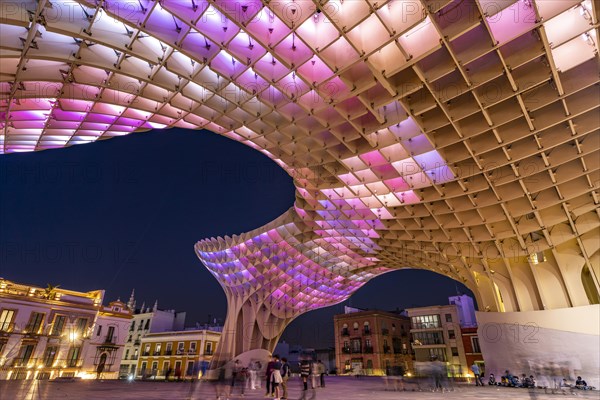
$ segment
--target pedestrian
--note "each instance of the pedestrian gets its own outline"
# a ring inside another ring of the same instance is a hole
[[[233,394],[234,390],[235,390],[236,382],[240,382],[241,393],[242,397],[244,395],[245,383],[243,380],[244,379],[242,375],[242,368],[241,364],[239,360],[235,360],[232,370],[231,381],[231,389],[230,393]]]
[[[320,359],[319,361],[318,359],[318,369],[320,380],[320,387],[323,388],[325,387],[325,378],[326,370],[325,366]]]
[[[274,357],[271,357],[271,358],[267,365],[265,373],[266,381],[266,396],[272,396],[274,391],[271,384],[273,369],[274,371],[274,366],[275,362]]]
[[[301,361],[300,370],[300,375],[303,386],[303,391],[307,391],[308,387],[308,378],[310,374],[311,367],[309,361],[307,360],[303,360]]]
[[[282,363],[281,371],[282,381],[281,383],[282,393],[281,399],[283,400],[287,399],[288,395],[287,389],[288,387],[288,380],[291,374],[290,367],[290,366],[287,359],[285,357],[281,359]]]
[[[318,385],[318,379],[320,375],[319,367],[318,363],[313,362],[311,366],[311,383],[312,389],[315,389]]]
[[[280,395],[281,391],[280,384],[283,382],[281,373],[282,365],[279,359],[279,356],[275,355],[274,360],[273,368],[271,376],[271,390],[273,394],[275,400],[280,400]]]
[[[484,386],[482,379],[480,370],[479,366],[475,363],[473,363],[470,368],[473,373],[475,377],[475,380],[476,386]]]
[[[257,380],[257,366],[256,362],[252,361],[251,361],[248,366],[249,382],[250,390],[255,390],[257,386],[256,382]]]

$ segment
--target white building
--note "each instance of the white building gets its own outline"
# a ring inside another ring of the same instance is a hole
[[[60,377],[74,377],[89,378],[99,376],[98,371],[104,379],[116,378],[131,314],[124,303],[118,301],[110,303],[107,307],[102,306],[105,291],[78,292],[50,286],[43,288],[20,284],[0,278],[0,379],[50,379]]]
[[[135,377],[139,358],[141,353],[141,341],[148,333],[156,333],[183,330],[186,312],[175,312],[175,310],[159,310],[157,301],[152,308],[143,306],[137,310],[133,291],[127,305],[130,310],[135,310],[126,333],[127,337],[120,367],[120,377]]]

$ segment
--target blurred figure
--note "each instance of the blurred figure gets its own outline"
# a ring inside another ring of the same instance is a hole
[[[273,396],[274,392],[274,391],[271,385],[272,375],[274,368],[275,361],[273,356],[271,358],[267,365],[265,373],[266,381],[266,396]]]
[[[312,389],[314,389],[318,386],[318,382],[320,374],[320,371],[319,364],[314,362],[311,365],[311,385]]]
[[[325,387],[325,378],[326,370],[325,365],[320,361],[322,360],[318,360],[318,369],[320,380],[320,387],[323,388]]]
[[[281,374],[282,364],[279,360],[279,358],[277,355],[272,358],[274,359],[273,368],[271,375],[271,390],[275,399],[276,400],[280,400],[281,391],[280,384],[283,382]]]
[[[308,360],[301,360],[300,367],[300,376],[303,386],[303,391],[307,391],[308,387],[308,380],[310,373],[311,368],[310,364]]]
[[[473,363],[470,368],[474,375],[475,376],[475,380],[476,386],[484,386],[481,376],[480,368],[479,367],[476,363]]]
[[[281,386],[282,390],[282,395],[281,399],[283,400],[287,399],[288,393],[287,391],[288,387],[288,380],[291,375],[291,370],[287,358],[281,358],[282,364],[281,370],[282,380]]]
[[[494,374],[490,374],[488,382],[488,385],[493,385],[493,386],[497,385],[497,382],[496,382]]]

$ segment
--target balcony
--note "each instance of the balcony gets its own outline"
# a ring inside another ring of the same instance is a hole
[[[166,356],[168,356],[172,355],[173,351],[172,353],[172,350],[168,350],[164,352],[165,357]]]
[[[137,360],[138,358],[138,356],[137,355],[133,355],[129,358],[132,360]]]
[[[374,351],[372,346],[365,346],[364,351],[365,354],[372,354],[373,352]]]
[[[141,343],[142,342],[138,339],[137,338],[134,342],[135,347],[136,346],[139,346]]]
[[[371,330],[370,328],[366,328],[363,330],[363,334],[366,335],[371,335]]]
[[[188,350],[187,354],[190,355],[196,355],[196,350]]]
[[[151,354],[148,352],[142,352],[142,356],[145,357],[149,356]]]
[[[389,335],[389,329],[385,328],[384,327],[381,331],[382,335]]]
[[[345,347],[343,348],[342,349],[342,353],[347,354],[351,354],[351,350],[350,347]]]
[[[185,353],[186,352],[182,349],[178,349],[176,352],[176,355],[184,355]]]
[[[160,356],[161,354],[161,352],[159,351],[154,351],[153,354],[153,356]]]
[[[383,351],[386,355],[387,354],[391,352],[391,350],[390,346],[383,346]]]
[[[208,350],[203,354],[210,356],[214,355],[213,354],[213,351],[212,350]]]
[[[105,337],[103,344],[109,344],[107,345],[115,344],[115,338],[113,337],[107,337],[109,336]]]
[[[349,330],[347,329],[342,329],[341,334],[343,336],[349,336]]]

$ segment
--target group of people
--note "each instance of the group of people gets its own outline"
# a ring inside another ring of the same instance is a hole
[[[517,375],[512,375],[509,370],[506,370],[504,374],[501,377],[499,381],[497,381],[494,374],[490,374],[488,385],[497,386],[515,387],[526,388],[536,388],[536,381],[533,375],[521,374],[521,378]]]
[[[504,375],[501,376],[499,381],[497,381],[495,375],[491,373],[488,380],[488,385],[493,386],[500,386],[520,388],[536,388],[537,384],[533,375],[528,376],[524,373],[520,376],[511,374],[509,370],[505,370]],[[563,389],[568,388],[586,390],[593,390],[594,388],[588,385],[579,375],[575,383],[571,385],[565,377],[558,385],[558,387]],[[471,370],[475,377],[476,386],[484,386],[483,380],[484,376],[478,365],[474,363],[471,367]]]
[[[262,364],[258,361],[253,361],[245,368],[239,360],[235,360],[231,369],[231,378],[226,391],[222,385],[217,387],[217,399],[226,398],[238,391],[243,397],[247,388],[251,390],[261,389],[261,379],[259,379],[259,375],[263,368]],[[288,361],[285,357],[281,358],[277,355],[273,355],[266,366],[264,375],[266,386],[266,391],[265,396],[271,397],[275,400],[286,400],[288,397],[288,381],[291,376],[291,367]],[[309,388],[309,379],[311,384],[311,389],[318,387],[325,387],[325,378],[326,370],[324,365],[321,361],[315,362],[311,360],[303,360],[300,364],[300,376],[303,388],[302,398],[306,400],[306,393]],[[226,381],[227,371],[222,367],[218,381],[222,383]]]

